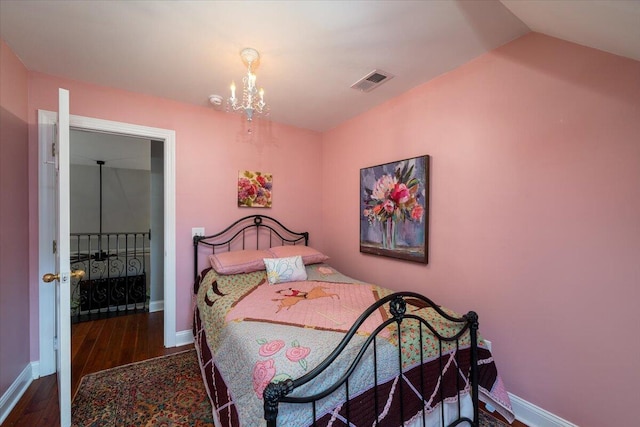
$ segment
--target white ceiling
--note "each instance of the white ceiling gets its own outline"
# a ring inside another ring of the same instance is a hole
[[[111,168],[151,170],[151,140],[113,134],[108,134],[71,129],[70,134],[70,164],[98,167],[97,161],[104,161],[104,167]]]
[[[262,57],[257,73],[258,85],[265,87],[265,98],[271,109],[270,120],[316,131],[325,131],[385,101],[471,60],[530,31],[535,31],[640,60],[640,0],[501,0],[363,1],[134,1],[0,0],[0,34],[29,70],[215,108],[207,103],[210,94],[229,95],[229,82],[234,79],[238,84],[245,70],[238,53],[244,46],[260,50]],[[397,76],[372,92],[362,93],[349,87],[376,67]]]
[[[533,31],[541,33],[637,60],[640,60],[640,0],[500,0],[504,5]]]

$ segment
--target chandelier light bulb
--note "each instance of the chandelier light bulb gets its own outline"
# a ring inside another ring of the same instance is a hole
[[[253,69],[258,67],[260,55],[255,49],[250,48],[246,48],[241,51],[240,55],[244,63],[247,67],[247,73],[242,79],[243,84],[241,99],[236,98],[235,90],[236,90],[235,82],[232,82],[230,88],[231,92],[231,96],[228,100],[227,107],[227,111],[231,111],[243,113],[247,116],[247,121],[252,121],[254,116],[264,115],[265,117],[269,113],[268,108],[264,100],[264,89],[262,88],[258,91],[256,87],[256,83],[257,77]]]

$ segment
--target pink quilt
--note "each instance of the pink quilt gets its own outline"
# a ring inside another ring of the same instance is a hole
[[[212,270],[204,272],[198,284],[194,332],[205,383],[214,407],[214,416],[221,425],[240,426],[264,425],[262,393],[268,382],[298,378],[323,361],[361,314],[372,304],[393,291],[373,285],[358,282],[322,264],[307,266],[308,281],[269,285],[264,271],[227,276],[218,275]],[[419,342],[416,330],[403,331],[403,379],[410,388],[422,378],[420,370],[437,369],[441,362],[435,342],[423,343],[424,365],[420,365],[420,345],[405,345],[405,340]],[[507,393],[497,372],[491,354],[485,349],[480,349],[482,375],[481,398],[495,406],[509,419],[513,417]],[[451,379],[444,395],[434,394],[428,412],[437,409],[442,399],[449,401],[455,398],[458,388],[466,394],[469,390],[466,376],[456,380],[456,376],[468,369],[468,344],[462,342],[460,363],[466,363],[467,368],[453,364],[450,357],[458,351],[454,346],[444,345]],[[395,333],[385,330],[378,340],[377,359],[390,362],[377,367],[377,378],[390,386],[397,381],[397,341]],[[356,337],[356,343],[340,356],[339,366],[347,366],[360,348],[360,344],[382,322],[391,316],[382,308],[363,324]],[[373,385],[373,369],[362,369],[350,381],[350,396],[371,399],[368,394]],[[304,427],[313,424],[308,410],[289,408],[279,414],[279,425]],[[338,393],[326,399],[319,407],[318,416],[331,425],[339,415],[339,405],[345,397]],[[453,335],[456,329],[441,319],[432,308],[411,308],[431,322],[444,335]],[[316,392],[337,380],[344,372],[335,368],[297,391]],[[369,414],[362,416],[361,421],[352,425],[371,425]],[[393,396],[394,385],[386,394]],[[373,363],[366,356],[364,363]],[[393,404],[387,403],[388,408],[393,409]]]
[[[351,283],[339,283],[308,281],[299,281],[273,285],[266,285],[258,286],[234,304],[226,316],[226,322],[239,321],[243,320],[295,325],[302,327],[346,332],[365,309],[379,299],[376,289],[368,285],[355,285]],[[382,313],[376,313],[366,321],[361,329],[362,333],[371,333],[382,320]]]

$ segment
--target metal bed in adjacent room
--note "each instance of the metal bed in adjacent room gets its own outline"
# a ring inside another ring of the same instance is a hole
[[[86,273],[79,279],[71,279],[71,318],[73,323],[149,310],[149,276],[147,272],[149,264],[149,250],[150,232],[91,233],[71,233],[71,270],[81,270]]]

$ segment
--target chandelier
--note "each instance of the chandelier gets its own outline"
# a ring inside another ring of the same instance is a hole
[[[254,116],[262,114],[268,115],[268,108],[264,100],[264,88],[257,89],[256,84],[256,75],[253,70],[258,67],[260,55],[257,50],[250,48],[244,48],[240,53],[243,62],[247,67],[247,73],[242,79],[243,84],[241,100],[236,97],[236,87],[235,82],[232,82],[230,88],[232,96],[228,99],[227,110],[246,114],[247,121],[251,122]]]

